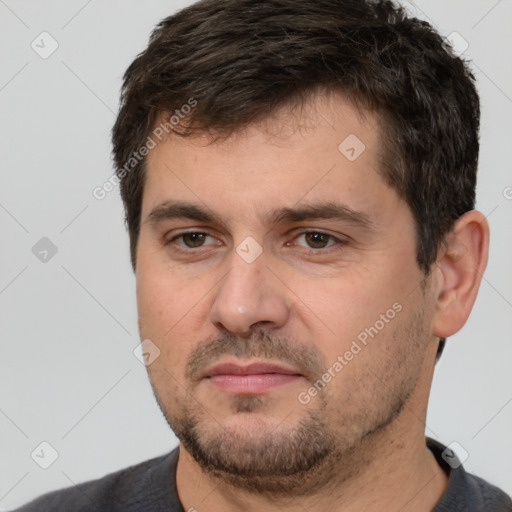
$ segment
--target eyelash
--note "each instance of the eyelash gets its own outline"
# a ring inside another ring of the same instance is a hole
[[[332,240],[337,243],[320,248],[310,248],[302,246],[298,246],[310,254],[316,254],[330,252],[328,250],[332,248],[339,249],[348,244],[348,241],[340,239],[326,232],[315,230],[306,230],[297,234],[292,240],[296,240],[303,235],[312,234],[316,234],[328,237],[328,243]],[[187,232],[183,232],[174,236],[165,243],[165,247],[173,244],[177,240],[182,238],[186,235],[191,234],[196,234],[208,236],[214,238],[206,232],[198,231],[191,231]],[[196,248],[190,247],[189,248],[175,244],[175,249],[182,252],[187,253],[205,247],[204,244]]]

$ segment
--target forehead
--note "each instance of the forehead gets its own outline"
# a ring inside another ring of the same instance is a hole
[[[188,137],[171,136],[163,138],[147,156],[142,215],[146,217],[157,204],[174,199],[185,200],[208,205],[211,210],[231,210],[237,206],[239,216],[252,215],[256,209],[269,211],[268,204],[287,206],[319,199],[335,202],[341,199],[356,210],[382,200],[385,194],[393,194],[380,175],[382,156],[380,125],[374,114],[360,111],[350,102],[338,94],[316,95],[298,108],[283,107],[259,122],[234,132],[231,136],[214,141],[204,133]]]

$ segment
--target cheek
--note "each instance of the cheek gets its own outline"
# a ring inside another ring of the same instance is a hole
[[[408,343],[411,335],[411,316],[415,307],[412,303],[414,298],[418,293],[418,289],[411,294],[411,281],[418,278],[416,270],[403,267],[403,272],[391,271],[390,267],[379,272],[375,266],[371,272],[370,269],[349,273],[335,280],[329,280],[313,290],[311,286],[302,288],[304,300],[318,317],[315,321],[320,325],[325,325],[324,334],[315,343],[322,353],[332,377],[333,384],[332,391],[336,390],[336,395],[349,401],[359,395],[357,389],[370,387],[373,393],[378,393],[383,381],[392,381],[394,371],[399,373],[405,369],[400,367],[406,355],[402,350],[401,343]],[[418,325],[418,321],[412,321],[412,332]],[[378,374],[380,378],[376,380],[374,373]],[[421,304],[416,306],[422,308]]]
[[[326,339],[323,349],[330,354],[331,358],[335,358],[349,348],[351,341],[356,339],[359,334],[378,323],[377,327],[381,327],[381,315],[390,310],[388,316],[394,317],[396,313],[392,306],[401,294],[398,288],[394,287],[394,283],[385,281],[377,276],[372,277],[369,272],[363,275],[358,271],[340,276],[335,279],[329,279],[312,287],[312,282],[301,286],[298,279],[295,289],[302,302],[307,305],[314,314],[314,321],[320,326],[325,327]]]
[[[136,293],[139,318],[144,327],[161,336],[171,329],[186,313],[192,306],[194,298],[190,288],[185,287],[182,280],[178,279],[172,269],[162,267],[154,262],[140,262],[136,277]]]
[[[194,297],[185,291],[172,279],[168,276],[163,276],[156,272],[142,272],[137,273],[137,304],[139,323],[139,332],[141,340],[149,339],[160,349],[160,357],[147,369],[150,371],[159,369],[163,364],[169,369],[174,369],[173,374],[185,363],[190,343],[189,336],[195,331],[190,322],[194,319]]]

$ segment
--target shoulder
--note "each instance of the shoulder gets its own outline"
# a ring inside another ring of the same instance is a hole
[[[467,481],[468,496],[472,503],[479,505],[481,510],[485,510],[487,512],[512,512],[512,500],[504,491],[481,478],[470,473],[466,473]]]
[[[485,480],[466,471],[455,453],[451,449],[432,439],[427,438],[427,445],[434,455],[439,464],[448,476],[448,483],[444,493],[432,512],[450,512],[454,511],[475,512],[512,512],[512,500],[505,492]]]
[[[26,504],[12,512],[72,512],[91,512],[100,510],[103,512],[147,510],[161,510],[157,508],[146,507],[148,493],[151,488],[151,501],[155,503],[168,503],[171,484],[170,479],[173,464],[177,459],[177,449],[169,453],[128,467],[109,474],[101,478],[84,482],[74,486],[47,493]]]
[[[512,512],[512,500],[505,492],[481,478],[469,473],[464,472],[464,475],[449,484],[449,488],[442,498],[434,512],[462,511],[467,512]]]

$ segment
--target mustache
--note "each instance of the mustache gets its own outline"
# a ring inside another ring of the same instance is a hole
[[[272,336],[264,331],[259,331],[246,338],[241,338],[231,333],[223,333],[219,336],[210,338],[202,342],[190,352],[185,371],[185,377],[192,382],[198,382],[205,370],[223,356],[231,355],[241,359],[253,357],[276,360],[292,365],[302,375],[311,382],[318,380],[325,370],[326,364],[321,354],[315,347],[297,343],[285,336]]]

